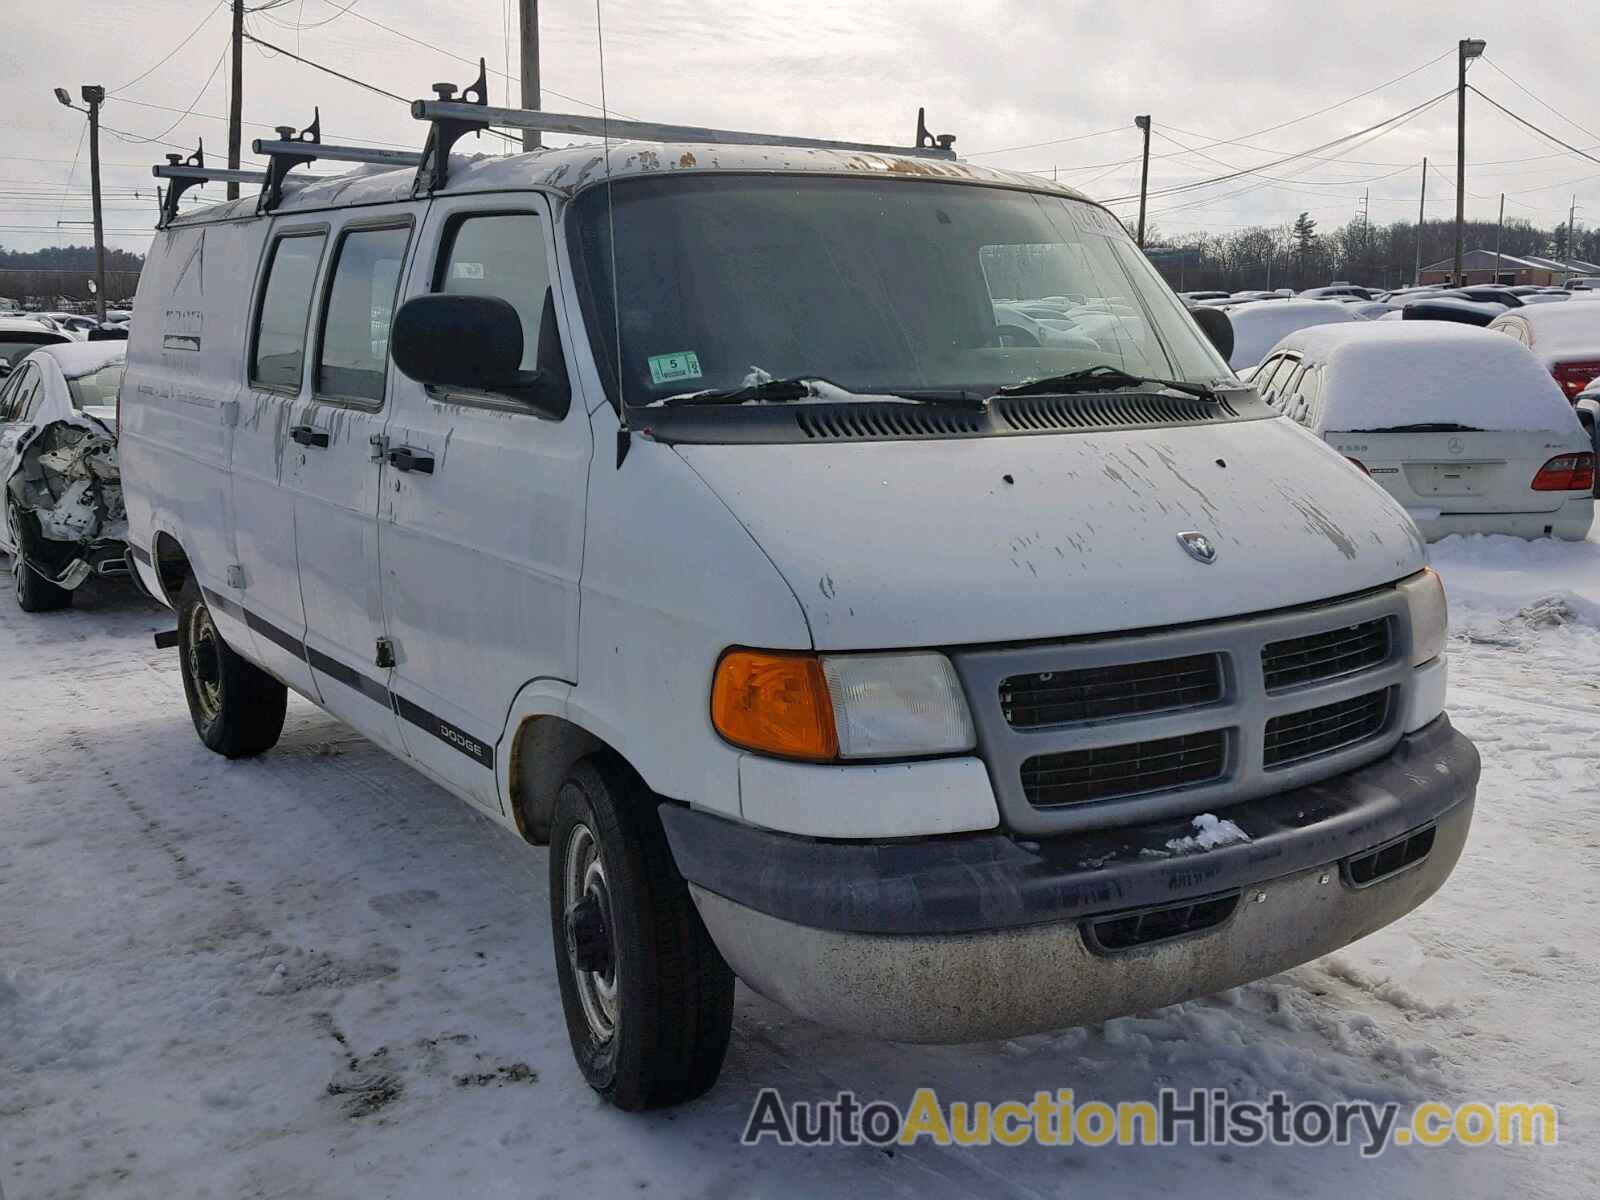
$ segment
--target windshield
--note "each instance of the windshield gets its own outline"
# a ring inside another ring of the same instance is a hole
[[[66,380],[73,407],[79,410],[94,407],[115,407],[126,365],[125,361],[116,361],[91,372]]]
[[[42,329],[37,335],[24,332],[14,332],[0,333],[0,360],[13,366],[24,357],[42,345],[58,344],[62,341],[60,337]]]
[[[590,188],[577,202],[570,234],[595,354],[615,403],[619,328],[624,398],[632,406],[699,391],[742,388],[770,379],[820,379],[859,395],[959,390],[985,395],[1035,379],[1105,365],[1140,376],[1210,383],[1229,377],[1226,366],[1116,220],[1095,206],[1053,195],[901,179],[687,175],[618,181],[610,214],[605,187]],[[614,225],[620,314],[613,309],[611,230]]]

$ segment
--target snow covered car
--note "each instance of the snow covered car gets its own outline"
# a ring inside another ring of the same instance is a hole
[[[1488,325],[1489,329],[1511,336],[1533,352],[1554,377],[1569,399],[1574,399],[1591,381],[1600,376],[1600,304],[1567,303],[1526,307],[1500,315]]]
[[[1447,322],[1368,323],[1305,329],[1279,342],[1252,380],[1265,399],[1362,468],[1404,506],[1430,541],[1455,533],[1493,533],[1582,540],[1593,521],[1594,454],[1590,439],[1549,375],[1525,348],[1489,332]]]
[[[4,493],[4,520],[0,524],[0,548],[11,556],[16,595],[23,611],[42,612],[69,606],[73,591],[93,575],[126,575],[126,523],[116,446],[116,406],[126,352],[126,342],[66,343],[37,348],[15,366],[0,392],[0,479]]]
[[[589,1085],[627,1110],[698,1096],[718,1077],[734,1018],[734,978],[815,1021],[896,1042],[965,1042],[1081,1024],[1222,990],[1340,948],[1421,905],[1451,873],[1471,826],[1479,758],[1445,716],[1445,596],[1416,528],[1396,502],[1244,387],[1112,212],[1051,180],[961,163],[943,148],[741,145],[742,134],[615,123],[609,179],[589,145],[286,181],[280,190],[169,215],[142,268],[119,426],[133,559],[143,585],[175,610],[178,659],[195,734],[218,755],[258,756],[278,741],[291,687],[530,842],[549,845],[549,883],[525,898],[547,909],[566,1030]],[[1071,343],[1007,344],[1004,297],[1080,295]]]
[[[1224,308],[1233,325],[1235,341],[1229,363],[1236,371],[1253,367],[1284,337],[1298,329],[1321,324],[1353,322],[1362,319],[1347,305],[1334,300],[1300,299],[1296,298],[1269,302],[1255,301]]]
[[[41,346],[67,344],[77,340],[40,320],[23,317],[0,317],[0,381],[13,369],[17,362]]]

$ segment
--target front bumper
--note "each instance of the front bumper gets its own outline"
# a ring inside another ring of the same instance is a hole
[[[1196,853],[1172,853],[1166,843],[1193,831],[1181,820],[1027,843],[995,833],[878,844],[833,843],[777,834],[668,804],[660,810],[674,853],[713,940],[743,980],[770,998],[825,1024],[898,1041],[959,1042],[1059,1028],[1159,1007],[1264,977],[1336,949],[1408,913],[1439,888],[1459,857],[1471,820],[1480,763],[1474,747],[1441,716],[1377,762],[1324,782],[1213,811],[1249,833],[1251,840]],[[1153,913],[1148,927],[1160,933],[1168,914],[1194,911],[1213,921],[1192,931],[1113,947],[1103,931],[1128,932],[1130,914]],[[1375,877],[1370,852],[1390,847]],[[1425,848],[1394,870],[1402,849]]]

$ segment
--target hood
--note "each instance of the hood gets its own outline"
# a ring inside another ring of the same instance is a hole
[[[1423,541],[1405,511],[1352,465],[1285,418],[1202,426],[1096,433],[947,440],[786,445],[678,445],[677,452],[731,508],[786,578],[807,615],[816,649],[839,650],[970,644],[1100,634],[1218,618],[1324,600],[1396,581],[1426,564]],[[1189,556],[1178,535],[1189,530],[1205,534],[1217,550],[1209,565]]]

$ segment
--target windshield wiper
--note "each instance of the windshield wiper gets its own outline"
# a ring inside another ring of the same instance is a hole
[[[1108,365],[1103,364],[1058,375],[1042,377],[999,389],[997,394],[1003,396],[1057,395],[1117,390],[1143,386],[1161,387],[1212,400],[1218,398],[1215,389],[1208,385],[1139,376]]]
[[[731,389],[714,389],[672,396],[656,402],[659,406],[670,407],[705,405],[739,405],[747,403],[786,403],[812,398],[868,401],[885,397],[931,404],[960,404],[981,406],[984,402],[982,397],[965,389],[955,388],[940,389],[936,388],[876,391],[866,394],[856,393],[820,376],[807,376],[768,380]]]
[[[1436,422],[1434,423],[1418,423],[1370,429],[1361,432],[1401,433],[1422,432],[1482,432],[1482,428],[1449,422]]]
[[[663,406],[723,405],[736,405],[750,402],[781,403],[804,399],[815,394],[811,380],[800,378],[772,379],[731,389],[712,389],[673,396],[657,402]]]

